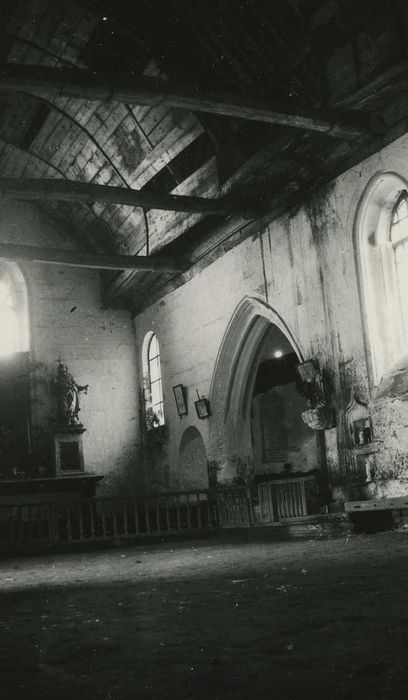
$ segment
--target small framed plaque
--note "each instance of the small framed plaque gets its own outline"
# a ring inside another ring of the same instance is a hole
[[[174,396],[179,417],[180,416],[187,415],[188,411],[187,410],[187,406],[185,396],[184,388],[182,384],[180,384],[173,387]]]
[[[209,411],[209,405],[207,399],[203,398],[201,398],[195,402],[196,411],[199,419],[200,418],[201,419],[208,418],[210,414]]]

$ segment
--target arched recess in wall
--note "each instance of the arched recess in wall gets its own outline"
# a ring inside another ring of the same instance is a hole
[[[178,461],[178,468],[179,488],[184,489],[208,488],[208,471],[206,451],[204,441],[200,432],[195,426],[189,426],[183,433],[180,443]]]
[[[398,209],[400,204],[408,199],[408,183],[406,179],[394,172],[377,173],[368,183],[359,203],[355,220],[354,240],[366,355],[370,387],[373,398],[384,396],[396,396],[408,393],[408,324],[405,309],[408,303],[406,278],[408,274],[408,220],[402,228],[398,221]],[[396,227],[400,227],[402,232],[396,238],[395,233]]]
[[[256,376],[255,369],[268,342],[271,325],[276,326],[286,338],[301,362],[304,358],[304,354],[299,343],[294,334],[278,313],[262,301],[253,297],[247,297],[241,301],[233,314],[221,344],[214,370],[210,393],[211,416],[209,426],[209,461],[216,461],[221,472],[228,472],[235,455],[243,454],[243,443],[247,440],[250,429],[250,414],[251,402]]]

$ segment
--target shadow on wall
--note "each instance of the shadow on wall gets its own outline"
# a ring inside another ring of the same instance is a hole
[[[181,439],[179,450],[178,468],[179,476],[179,485],[180,489],[208,488],[208,472],[206,451],[203,439],[199,430],[195,426],[190,426],[184,432]]]

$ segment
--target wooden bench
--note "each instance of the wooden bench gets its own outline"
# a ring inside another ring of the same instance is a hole
[[[386,498],[382,499],[361,501],[349,501],[344,503],[345,511],[349,513],[358,512],[373,511],[396,510],[408,509],[408,496],[406,497]]]

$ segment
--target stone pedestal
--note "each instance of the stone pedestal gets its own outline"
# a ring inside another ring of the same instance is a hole
[[[53,456],[55,475],[60,476],[80,473],[84,471],[84,462],[82,437],[85,430],[82,425],[57,428],[53,436]]]

